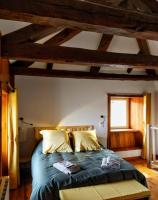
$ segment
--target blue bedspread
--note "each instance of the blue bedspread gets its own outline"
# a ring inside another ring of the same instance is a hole
[[[56,153],[44,155],[42,152],[42,141],[37,147],[34,152],[32,158],[32,179],[33,177],[31,200],[59,200],[59,191],[60,189],[76,187],[88,185],[91,185],[103,183],[112,182],[130,179],[134,179],[138,180],[142,184],[146,185],[145,177],[130,164],[126,160],[121,159],[121,170],[115,170],[101,169],[101,164],[102,158],[110,155],[115,158],[119,157],[112,151],[105,149],[98,151],[93,151],[74,153]],[[80,165],[81,169],[78,173],[70,175],[66,175],[53,167],[53,163],[57,162],[63,160],[67,160],[71,161]]]

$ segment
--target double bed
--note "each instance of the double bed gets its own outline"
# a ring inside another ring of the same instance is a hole
[[[139,182],[144,185],[146,185],[146,181],[144,175],[142,174],[129,163],[118,156],[117,154],[110,150],[102,148],[103,149],[95,151],[75,152],[57,152],[49,154],[43,154],[42,149],[42,141],[40,141],[35,150],[32,157],[32,179],[33,177],[31,200],[59,200],[59,190],[64,189],[76,187],[86,186],[119,181],[124,180],[136,179]],[[79,172],[69,175],[63,173],[53,167],[53,164],[62,160],[73,162],[79,165],[81,169]],[[120,170],[102,169],[101,166],[102,158],[109,156],[120,160]],[[40,139],[38,134],[39,128],[36,131],[36,138]]]

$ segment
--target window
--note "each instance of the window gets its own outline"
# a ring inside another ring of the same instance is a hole
[[[110,103],[110,127],[113,128],[129,128],[129,99],[127,98],[111,98]]]

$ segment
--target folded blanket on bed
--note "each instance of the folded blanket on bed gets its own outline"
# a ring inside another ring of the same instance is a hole
[[[68,161],[63,161],[55,163],[54,162],[53,167],[54,167],[60,171],[66,174],[70,174],[78,172],[80,170],[80,166],[75,164]]]
[[[120,169],[120,160],[113,158],[110,156],[106,157],[105,156],[102,160],[101,168],[102,168],[105,169],[103,168],[116,169]]]

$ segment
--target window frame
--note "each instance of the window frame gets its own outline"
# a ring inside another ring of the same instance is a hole
[[[109,120],[110,126],[110,130],[119,129],[129,129],[130,127],[130,98],[128,97],[122,97],[124,96],[120,97],[121,96],[117,97],[111,96],[110,100],[110,104],[109,108],[110,106],[109,112],[110,110],[110,116]],[[116,100],[120,101],[122,100],[126,100],[126,125],[124,126],[111,126],[111,102],[112,100]]]

